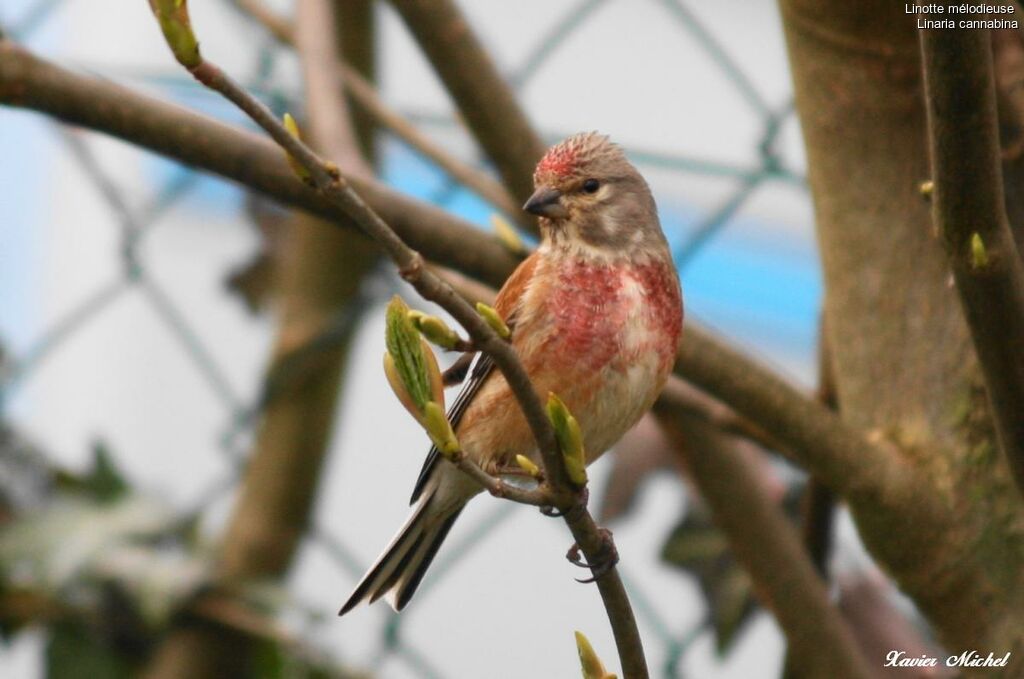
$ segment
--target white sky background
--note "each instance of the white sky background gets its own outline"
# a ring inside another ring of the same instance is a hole
[[[129,291],[41,364],[7,404],[16,424],[64,464],[75,467],[87,462],[89,441],[104,438],[135,485],[183,506],[229,469],[215,448],[227,425],[227,412],[139,290]],[[672,16],[665,4],[654,0],[610,0],[564,45],[523,92],[522,101],[540,128],[553,134],[595,128],[636,149],[683,154],[742,165],[752,163],[762,123]],[[513,515],[444,576],[434,572],[405,615],[403,635],[447,677],[569,677],[579,673],[571,631],[584,630],[610,666],[616,665],[613,642],[596,590],[570,582],[579,572],[562,559],[571,539],[561,524],[519,507]],[[118,223],[52,128],[31,114],[0,110],[0,142],[19,171],[0,170],[0,205],[18,194],[18,208],[0,218],[0,335],[17,353],[119,270]],[[426,448],[424,436],[391,395],[380,373],[383,329],[380,308],[373,309],[359,333],[316,516],[366,564],[370,563],[405,518],[408,494]],[[238,214],[236,196],[206,183],[159,221],[141,249],[146,268],[195,327],[238,398],[247,403],[255,393],[272,338],[273,318],[254,318],[224,292],[222,278],[257,247],[253,231]],[[119,79],[128,71],[177,73],[143,0],[70,0],[28,44],[47,57]],[[684,506],[677,481],[664,475],[650,484],[633,516],[613,528],[629,580],[639,584],[678,637],[704,615],[694,583],[659,563],[657,553]],[[788,101],[790,86],[779,20],[774,2],[691,0],[687,5],[730,52],[773,109]],[[814,252],[807,192],[788,184],[768,183],[741,211],[730,241],[803,257]],[[576,2],[464,0],[461,4],[502,69],[520,63],[545,29]],[[381,11],[382,85],[386,99],[404,110],[444,114],[452,109],[443,89],[392,12]],[[762,616],[750,628],[726,664],[715,659],[711,637],[703,637],[686,657],[687,677],[777,677],[783,643],[774,622]],[[251,73],[254,31],[218,2],[191,3],[205,54],[239,76]],[[378,648],[387,611],[382,603],[317,627],[316,638],[349,663],[366,664]],[[120,143],[85,134],[83,138],[135,207],[145,204],[164,166]],[[315,546],[304,548],[291,581],[299,595],[330,613],[344,600],[355,581]],[[644,168],[662,208],[703,212],[719,202],[733,182]],[[728,326],[732,335],[802,381],[809,380],[814,357],[804,350],[761,340],[757,315],[740,316]],[[0,650],[0,676],[40,676],[39,637]],[[463,516],[447,544],[451,550],[497,503],[480,497]],[[687,298],[689,314],[728,317],[713,289]],[[790,121],[780,141],[786,160],[798,169],[803,163],[796,126]],[[650,664],[658,677],[665,648],[648,625],[643,626]],[[472,144],[449,130],[425,127],[464,157],[472,157]],[[419,676],[394,659],[377,670],[378,676],[398,679]],[[3,0],[0,21],[19,16],[29,0]],[[295,70],[284,65],[274,77],[294,89]],[[607,464],[594,468],[594,495],[599,497]],[[225,499],[214,513],[221,518],[231,505]],[[211,112],[234,114],[205,99]]]

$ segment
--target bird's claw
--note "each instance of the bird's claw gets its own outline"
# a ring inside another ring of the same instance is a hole
[[[593,577],[575,580],[583,584],[594,582],[614,567],[619,562],[619,556],[613,540],[611,531],[604,528],[599,528],[601,535],[601,546],[596,554],[593,562],[588,562],[583,558],[579,544],[575,543],[571,546],[566,555],[567,560],[575,566],[590,569]]]

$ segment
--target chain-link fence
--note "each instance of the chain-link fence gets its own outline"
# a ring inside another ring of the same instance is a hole
[[[130,296],[156,318],[175,348],[202,380],[204,391],[220,405],[221,435],[210,443],[229,461],[227,474],[206,478],[182,514],[196,516],[226,502],[236,484],[265,395],[259,389],[241,390],[221,365],[218,336],[206,330],[206,321],[175,300],[167,281],[151,272],[162,252],[145,247],[161,218],[203,188],[199,175],[184,168],[170,168],[149,184],[144,198],[96,154],[85,133],[53,126],[62,149],[81,170],[73,181],[86,182],[101,199],[116,235],[117,260],[102,283],[77,293],[81,300],[6,360],[0,384],[0,404],[8,408],[39,369],[92,324],[103,324],[111,310]],[[783,125],[792,122],[793,108],[788,98],[770,97],[733,57],[729,48],[682,0],[651,0],[678,39],[698,49],[706,59],[693,67],[707,70],[716,87],[730,91],[736,102],[732,115],[746,117],[759,130],[751,141],[747,159],[742,162],[651,150],[654,146],[626,149],[643,171],[678,177],[720,180],[725,189],[678,224],[666,223],[676,260],[685,281],[688,268],[766,183],[802,187],[804,179],[779,150],[778,137]],[[709,617],[702,615],[684,630],[660,593],[633,574],[628,557],[621,569],[647,637],[656,676],[683,677],[686,654],[709,627]],[[557,62],[566,43],[586,38],[588,26],[613,0],[585,0],[560,3],[545,19],[505,73],[515,89],[524,95]],[[314,605],[303,605],[305,630],[327,627],[346,586],[361,575],[367,563],[351,545],[346,522],[318,520],[306,537],[311,547],[322,551],[339,571],[339,589]],[[388,616],[377,631],[377,643],[354,662],[382,672],[398,660],[413,677],[449,677],[438,657],[406,630],[404,616]],[[246,26],[252,71],[246,85],[280,112],[302,108],[295,100],[299,87],[281,88],[280,63],[288,53],[254,25]],[[442,552],[422,592],[447,581],[446,574],[513,515],[514,506],[496,502]],[[104,70],[103,77],[129,78],[172,97],[212,109],[214,99],[177,70],[142,74],[127,54],[117,68]],[[20,41],[31,41],[71,6],[83,0],[40,0],[0,12],[7,33]],[[454,117],[411,105],[406,112],[413,122],[443,135],[458,133]],[[434,171],[430,199],[441,206],[458,208],[466,192],[455,182]],[[334,332],[340,335],[363,315],[349,308],[338,319]],[[369,286],[358,305],[380,301],[380,287]],[[675,66],[654,75],[669,88]],[[546,136],[555,140],[563,130],[548,129]],[[377,46],[386,55],[390,46],[385,38]],[[9,224],[7,228],[26,229],[32,225]],[[223,0],[224,9],[235,9],[230,0]],[[478,156],[472,161],[484,168],[486,162]],[[487,6],[469,8],[486,15]],[[245,26],[242,14],[231,19]],[[398,142],[383,145],[394,151]]]

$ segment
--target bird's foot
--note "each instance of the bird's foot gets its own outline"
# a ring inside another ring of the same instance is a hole
[[[579,543],[574,543],[565,556],[572,564],[582,568],[590,568],[593,577],[576,580],[581,583],[589,583],[595,581],[614,567],[619,562],[619,556],[610,530],[603,528],[599,528],[601,536],[601,546],[595,554],[592,562],[584,561]]]

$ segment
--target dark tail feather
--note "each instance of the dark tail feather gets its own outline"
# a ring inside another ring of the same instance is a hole
[[[408,577],[399,581],[393,593],[394,599],[388,599],[395,610],[400,611],[406,606],[413,596],[442,544],[463,509],[460,508],[437,528],[432,538],[424,544],[422,553],[417,555],[415,567],[407,571]]]
[[[431,526],[426,525],[429,514],[426,510],[433,495],[424,495],[415,506],[409,518],[389,545],[357,586],[339,612],[342,616],[366,599],[371,603],[384,596],[396,611],[401,610],[411,599],[441,545],[461,511],[461,507],[438,524]]]

